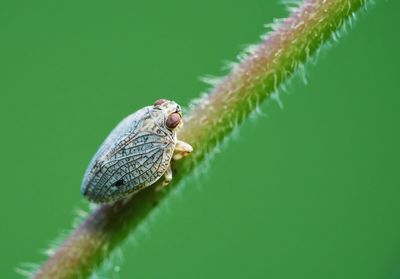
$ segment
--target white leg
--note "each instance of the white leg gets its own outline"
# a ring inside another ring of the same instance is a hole
[[[169,184],[172,180],[172,172],[171,165],[168,165],[167,169],[162,178],[161,177],[162,181],[161,184],[157,185],[156,190],[156,191],[160,191]]]
[[[193,151],[193,149],[191,145],[185,142],[178,140],[176,143],[176,145],[174,151],[173,159],[175,160],[179,160],[186,156]]]
[[[164,180],[162,184],[163,187],[168,185],[172,180],[172,172],[171,165],[168,165],[166,172],[164,174]]]

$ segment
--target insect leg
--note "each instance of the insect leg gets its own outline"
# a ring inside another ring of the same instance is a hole
[[[169,164],[163,176],[163,180],[161,184],[156,187],[156,191],[160,191],[161,190],[166,186],[172,181],[172,172],[171,165]]]
[[[185,142],[178,140],[176,143],[174,151],[173,159],[175,160],[179,160],[186,156],[193,151],[193,147],[189,144]]]
[[[164,174],[164,180],[162,184],[162,186],[165,186],[169,184],[172,180],[172,174],[171,165],[169,164],[165,173]]]

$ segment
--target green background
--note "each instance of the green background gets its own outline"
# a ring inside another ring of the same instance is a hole
[[[180,194],[171,197],[154,218],[124,244],[115,262],[119,266],[106,273],[107,278],[400,278],[400,178],[399,172],[400,138],[399,51],[400,1],[380,1],[359,15],[352,29],[344,33],[340,43],[324,49],[315,64],[307,68],[308,86],[297,77],[282,95],[283,109],[273,100],[262,105],[263,115],[245,123],[238,134],[209,164],[198,178],[189,180]],[[184,105],[209,87],[198,80],[203,75],[223,75],[222,65],[233,60],[245,44],[258,42],[265,30],[263,24],[287,15],[284,6],[276,1],[246,0],[166,1],[0,1],[0,111],[1,137],[0,278],[21,278],[13,271],[27,263],[38,263],[46,258],[41,254],[57,237],[69,233],[76,209],[87,207],[79,191],[82,176],[91,157],[107,134],[121,118],[161,97],[173,99]]]

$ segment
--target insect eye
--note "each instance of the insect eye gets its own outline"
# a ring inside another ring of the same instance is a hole
[[[166,124],[167,128],[172,129],[176,128],[180,123],[181,121],[181,117],[179,113],[173,113],[169,115],[166,121]]]
[[[169,100],[164,99],[161,99],[157,100],[154,104],[154,106],[158,106],[163,104],[164,103],[168,101]]]

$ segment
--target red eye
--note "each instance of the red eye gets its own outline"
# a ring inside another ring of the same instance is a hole
[[[181,121],[181,115],[178,113],[173,113],[169,115],[166,121],[166,124],[167,128],[172,129],[176,128],[180,123]]]
[[[165,99],[161,99],[157,100],[154,104],[154,106],[158,106],[163,104],[164,103],[169,101]]]

